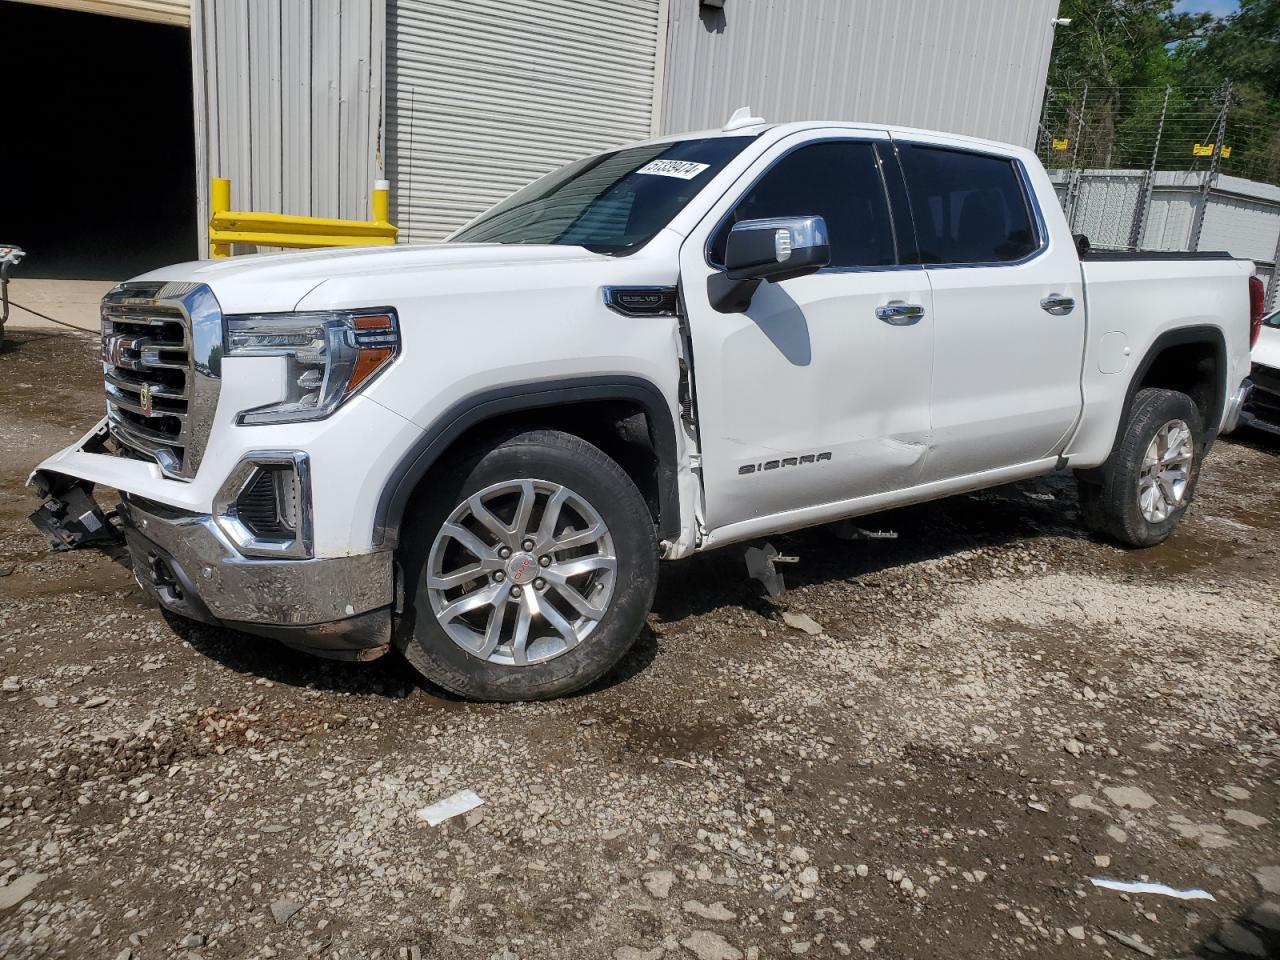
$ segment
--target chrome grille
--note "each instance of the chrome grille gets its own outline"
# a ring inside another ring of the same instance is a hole
[[[156,461],[167,476],[184,479],[193,477],[203,451],[216,402],[221,346],[221,316],[211,292],[204,285],[129,283],[113,289],[102,302],[102,358],[109,430],[119,443],[132,452]]]

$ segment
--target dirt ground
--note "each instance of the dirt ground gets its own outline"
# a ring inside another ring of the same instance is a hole
[[[1250,436],[1216,445],[1191,516],[1168,545],[1129,553],[1080,533],[1071,479],[1056,476],[860,521],[898,539],[845,541],[819,529],[774,541],[801,561],[788,569],[789,594],[771,603],[729,555],[667,566],[648,628],[623,666],[587,693],[560,702],[508,706],[459,703],[428,688],[393,656],[367,665],[328,663],[252,637],[171,620],[145,603],[117,550],[52,554],[25,520],[36,504],[22,485],[32,464],[86,430],[103,406],[91,339],[45,332],[12,332],[0,359],[0,957],[157,957],[608,958],[901,958],[1266,956],[1280,940],[1280,767],[1279,444]],[[474,813],[432,828],[414,815],[423,805],[469,787],[486,802]],[[1204,888],[1214,901],[1096,889],[1093,877]],[[785,625],[783,612],[812,617],[816,635]]]

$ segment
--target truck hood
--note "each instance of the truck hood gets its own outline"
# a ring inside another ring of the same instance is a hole
[[[224,313],[292,311],[311,290],[328,280],[394,274],[400,277],[440,271],[537,266],[581,262],[593,263],[608,262],[614,259],[578,246],[551,245],[437,243],[372,247],[357,247],[257,255],[178,264],[144,274],[136,280],[191,281],[207,284],[213,291]]]

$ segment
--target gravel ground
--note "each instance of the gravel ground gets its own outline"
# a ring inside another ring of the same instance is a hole
[[[36,504],[22,488],[29,467],[88,428],[102,405],[91,340],[14,331],[0,358],[0,957],[202,957],[562,958],[1093,957],[1264,956],[1280,942],[1280,687],[1277,683],[1278,444],[1250,437],[1215,446],[1192,515],[1168,545],[1130,554],[1081,534],[1071,481],[1057,476],[860,521],[898,539],[844,541],[821,529],[776,540],[781,551],[799,555],[784,599],[771,603],[727,555],[666,567],[649,627],[622,666],[588,693],[555,703],[498,706],[456,702],[429,688],[393,656],[367,665],[326,663],[252,637],[171,620],[145,603],[117,550],[51,554],[24,519]],[[1095,889],[1091,876],[1208,889],[1214,902]],[[469,788],[485,805],[434,828],[415,816],[421,806]]]

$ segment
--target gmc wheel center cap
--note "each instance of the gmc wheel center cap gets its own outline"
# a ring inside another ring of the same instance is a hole
[[[539,566],[536,557],[529,553],[521,552],[513,555],[507,563],[507,573],[510,580],[514,583],[524,585],[535,579]]]

